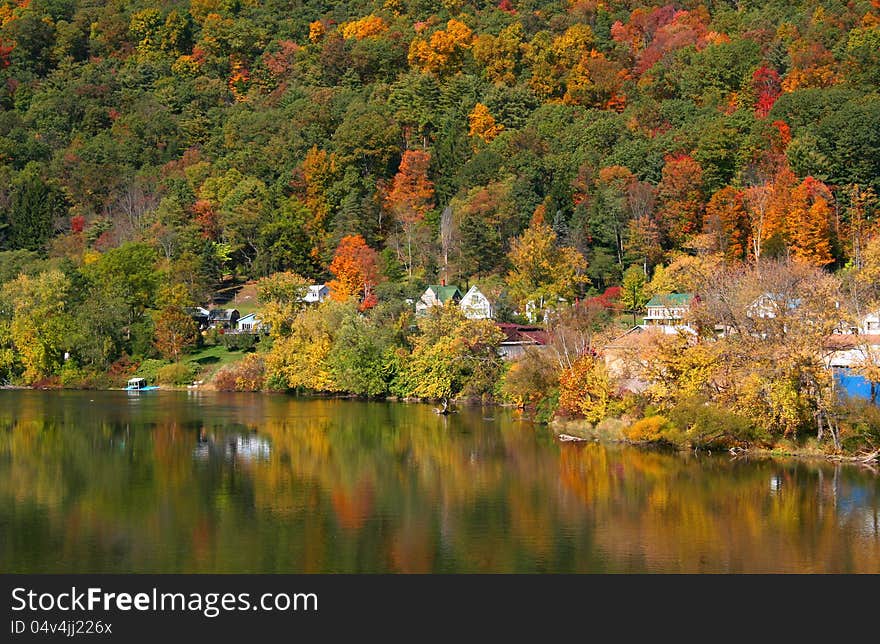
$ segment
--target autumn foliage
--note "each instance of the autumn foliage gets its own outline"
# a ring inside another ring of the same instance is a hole
[[[698,162],[689,155],[681,154],[668,156],[662,171],[662,178],[658,186],[660,205],[658,216],[661,229],[671,244],[679,245],[691,234],[699,232],[703,217],[702,168]]]
[[[339,30],[343,37],[347,39],[354,39],[359,40],[384,33],[389,27],[381,17],[372,14],[363,18],[341,24]]]
[[[329,268],[334,277],[327,285],[331,292],[331,299],[342,302],[356,297],[359,301],[359,309],[364,310],[373,307],[377,302],[374,289],[381,277],[378,262],[378,255],[359,234],[342,237]]]
[[[470,128],[469,132],[470,136],[475,137],[486,143],[490,142],[498,136],[505,127],[501,124],[497,123],[486,105],[478,102],[469,115],[469,120]]]
[[[198,330],[193,319],[178,307],[169,306],[163,309],[156,321],[156,347],[163,356],[168,359],[179,360],[183,351],[195,344],[198,338]]]
[[[817,266],[824,266],[834,261],[831,252],[831,222],[830,191],[823,183],[811,177],[807,177],[791,194],[791,203],[788,214],[788,224],[791,253],[794,258]]]
[[[473,32],[467,25],[457,19],[450,19],[446,25],[446,29],[435,31],[427,40],[417,37],[411,43],[408,56],[409,62],[423,71],[437,75],[441,75],[457,71],[462,66],[464,54],[472,45]]]
[[[610,386],[607,373],[603,362],[590,356],[583,356],[573,363],[571,367],[562,371],[559,377],[559,398],[558,409],[561,414],[569,416],[583,417],[590,422],[597,423],[607,416],[607,410],[610,397]]]
[[[428,176],[431,158],[430,153],[419,150],[406,150],[402,156],[398,173],[394,176],[391,188],[386,197],[386,206],[404,222],[421,221],[433,205],[434,187]]]
[[[765,118],[769,113],[774,104],[781,92],[781,84],[779,75],[776,70],[765,64],[755,70],[752,76],[752,88],[755,94],[755,115],[759,118]]]
[[[714,249],[724,254],[729,260],[743,260],[747,250],[748,224],[748,216],[744,203],[742,192],[728,186],[716,192],[707,203],[703,228],[704,232],[710,235]]]

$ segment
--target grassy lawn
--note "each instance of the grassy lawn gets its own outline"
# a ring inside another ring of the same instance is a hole
[[[218,370],[224,366],[241,360],[245,353],[241,351],[230,351],[222,345],[204,347],[187,355],[184,361],[195,363],[199,366],[200,372],[196,379],[199,380],[206,380],[213,376]]]
[[[243,285],[236,295],[229,303],[223,306],[237,308],[242,316],[249,313],[256,312],[260,309],[257,296],[256,287],[254,283],[250,282]]]

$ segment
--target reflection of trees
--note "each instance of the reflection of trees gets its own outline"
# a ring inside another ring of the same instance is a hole
[[[880,492],[877,481],[851,469],[844,470],[822,463],[734,462],[722,457],[698,459],[629,449],[612,450],[593,444],[563,450],[560,460],[564,485],[590,509],[597,545],[624,570],[630,567],[682,572],[715,571],[775,571],[804,572],[880,570],[880,531],[865,529],[877,512]],[[840,503],[845,496],[860,508],[856,513],[845,512]]]
[[[465,409],[446,418],[433,415],[429,407],[242,394],[146,396],[133,400],[112,393],[0,392],[0,526],[0,571],[321,571],[714,570],[880,570],[880,543],[876,522],[879,494],[877,480],[852,469],[821,465],[729,462],[727,458],[697,458],[596,445],[559,445],[527,423],[514,422],[504,410],[493,410],[494,421],[483,420],[483,409]],[[231,445],[257,445],[257,457],[227,448]]]

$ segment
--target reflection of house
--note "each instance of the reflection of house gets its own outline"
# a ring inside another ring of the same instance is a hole
[[[310,285],[305,295],[303,296],[302,301],[309,304],[316,304],[322,302],[329,297],[330,291],[326,284],[321,284],[319,285]]]
[[[434,306],[444,305],[450,300],[457,305],[461,301],[462,296],[457,286],[435,285],[429,285],[420,298],[415,304],[415,310],[417,315],[424,315],[428,309]]]
[[[522,325],[511,323],[497,323],[498,328],[504,333],[505,337],[499,345],[499,355],[505,359],[513,359],[517,358],[525,353],[526,348],[530,347],[538,349],[542,349],[547,345],[549,340],[546,332],[538,327]]]
[[[237,321],[240,317],[240,312],[236,309],[213,309],[209,311],[208,327],[226,330],[235,330]]]
[[[475,285],[471,287],[461,299],[459,304],[466,317],[470,319],[491,319],[494,315],[493,307],[488,299]]]
[[[270,441],[266,438],[252,433],[229,435],[218,438],[212,435],[207,435],[203,428],[197,445],[193,451],[193,457],[198,461],[220,460],[244,462],[267,461],[271,456],[272,447]]]
[[[236,323],[235,330],[241,333],[259,333],[267,330],[261,318],[255,313],[250,313],[239,318]]]
[[[691,293],[670,293],[653,296],[646,306],[647,315],[643,318],[645,325],[686,326],[683,319],[693,303],[699,300]]]
[[[268,439],[252,434],[248,435],[238,435],[233,438],[228,439],[226,445],[226,452],[227,458],[234,460],[249,461],[265,461],[269,460],[271,453],[271,445]]]

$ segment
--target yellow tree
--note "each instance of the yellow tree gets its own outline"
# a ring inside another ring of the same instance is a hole
[[[338,173],[338,167],[336,155],[317,148],[313,146],[306,154],[301,166],[294,176],[294,186],[297,190],[299,196],[311,213],[311,218],[305,222],[306,229],[312,242],[313,247],[310,254],[314,260],[320,257],[324,250],[327,236],[327,221],[331,207],[326,196],[329,189],[336,180]]]
[[[607,371],[604,362],[591,356],[582,356],[560,374],[559,379],[559,396],[558,409],[561,414],[569,416],[581,416],[591,423],[598,423],[607,416],[608,406],[611,394],[611,388]]]
[[[169,305],[162,309],[156,318],[155,325],[155,345],[164,358],[178,362],[185,349],[196,345],[198,338],[198,329],[193,319],[179,306]]]
[[[321,41],[326,33],[326,29],[324,25],[321,21],[314,21],[309,24],[309,38],[310,42],[315,43]]]
[[[305,389],[316,391],[338,391],[339,387],[334,381],[328,358],[336,335],[346,319],[356,314],[353,302],[338,303],[330,301],[316,307],[304,308],[292,322],[289,336],[277,337],[266,357],[266,372],[271,385],[276,388]]]
[[[503,124],[498,124],[490,112],[487,106],[478,102],[472,111],[469,115],[469,122],[470,126],[469,135],[477,138],[486,143],[490,142],[499,135],[504,128]]]
[[[593,47],[594,41],[594,35],[590,26],[582,23],[575,23],[562,34],[554,39],[550,47],[550,51],[557,70],[560,75],[566,73],[577,65],[583,55],[588,53]]]
[[[588,284],[589,280],[584,273],[588,263],[576,248],[556,246],[557,234],[544,220],[544,207],[538,206],[530,225],[521,236],[513,240],[508,258],[513,268],[507,275],[511,298],[524,310],[534,310],[537,314],[561,299],[570,300],[574,298],[580,285]]]
[[[492,82],[512,86],[516,83],[518,67],[523,47],[524,31],[522,26],[518,21],[500,31],[497,37],[490,34],[483,34],[476,38],[473,45],[473,54],[476,61],[483,67],[485,76]]]
[[[380,35],[388,30],[388,24],[380,17],[372,14],[365,17],[355,20],[343,23],[339,26],[338,30],[345,39],[353,39],[360,40],[370,37]]]
[[[68,292],[71,286],[69,278],[59,270],[50,270],[33,277],[23,274],[5,285],[3,295],[5,300],[11,304],[12,317],[8,333],[13,348],[25,369],[23,377],[27,383],[56,373],[63,363],[64,355],[71,332],[70,317],[66,310]]]
[[[417,36],[411,43],[408,56],[410,65],[421,70],[438,76],[459,71],[462,65],[465,52],[471,48],[473,39],[473,34],[470,28],[462,22],[451,18],[446,25],[446,29],[434,32],[428,40]]]
[[[290,334],[294,320],[304,307],[304,298],[308,290],[309,282],[304,278],[293,272],[279,272],[263,278],[258,281],[256,285],[258,300],[263,307],[260,314],[262,321],[268,326],[273,337],[282,337]]]

